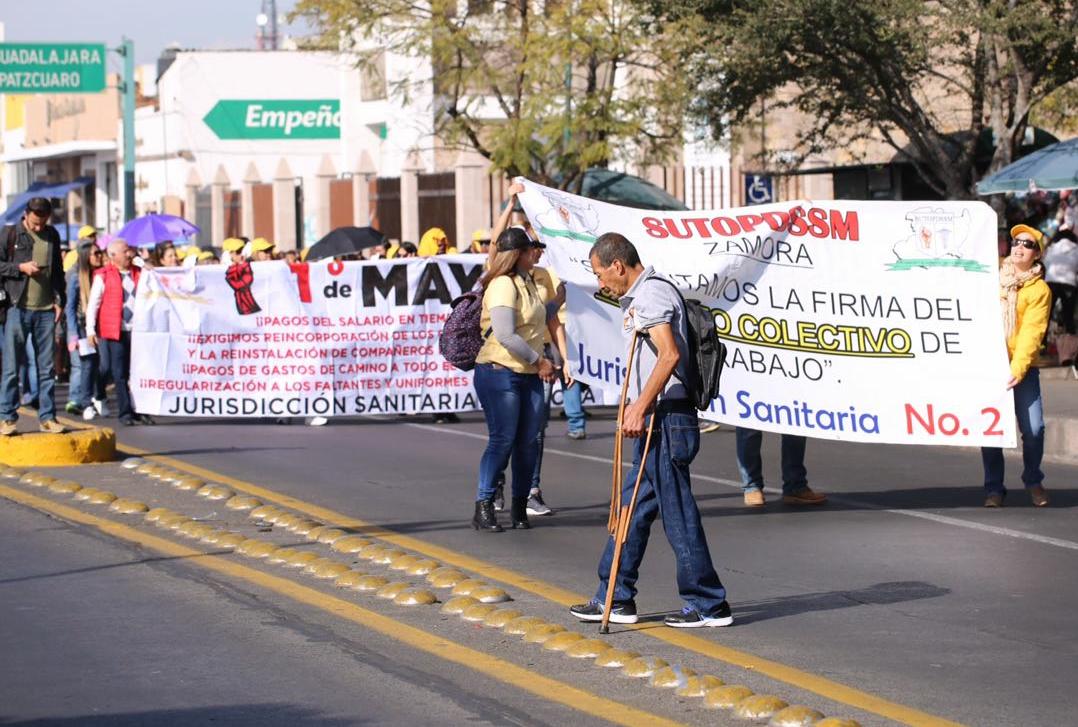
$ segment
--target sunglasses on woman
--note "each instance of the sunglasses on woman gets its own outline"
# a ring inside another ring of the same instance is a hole
[[[1011,244],[1012,247],[1016,247],[1021,246],[1028,250],[1034,250],[1038,249],[1039,245],[1035,242],[1030,240],[1018,239],[1012,239]]]

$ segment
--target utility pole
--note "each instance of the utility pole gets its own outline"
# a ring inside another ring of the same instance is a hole
[[[124,190],[124,221],[131,221],[135,216],[135,94],[133,41],[124,36],[121,47],[116,50],[124,57],[124,71],[121,86],[123,95],[122,104],[123,128],[123,154],[124,164],[123,168]]]

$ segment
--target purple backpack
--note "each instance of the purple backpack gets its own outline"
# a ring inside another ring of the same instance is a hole
[[[482,299],[484,295],[479,291],[471,291],[463,294],[451,302],[452,311],[444,323],[439,338],[439,352],[452,366],[468,372],[474,368],[477,356],[484,343],[485,336],[481,330]]]

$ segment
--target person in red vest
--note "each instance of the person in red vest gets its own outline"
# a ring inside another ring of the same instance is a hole
[[[131,350],[131,334],[136,291],[141,269],[131,265],[126,241],[117,238],[108,245],[108,264],[95,272],[86,313],[86,330],[89,343],[99,349],[102,379],[110,374],[115,387],[120,422],[125,425],[153,423],[149,418],[135,413],[128,385]]]

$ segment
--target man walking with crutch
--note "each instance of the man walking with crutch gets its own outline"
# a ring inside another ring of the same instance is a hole
[[[622,234],[608,233],[598,238],[590,252],[590,261],[601,288],[620,299],[624,334],[631,339],[627,387],[623,388],[619,435],[636,439],[633,464],[628,477],[621,482],[620,446],[616,445],[614,486],[617,490],[609,524],[611,532],[598,566],[599,584],[595,597],[587,603],[570,607],[572,615],[584,621],[602,622],[609,603],[609,622],[636,623],[635,585],[653,521],[661,513],[665,532],[675,555],[679,593],[685,605],[681,612],[665,617],[666,626],[682,628],[731,625],[733,621],[725,590],[713,566],[690,482],[689,467],[699,449],[699,430],[696,409],[683,382],[689,380],[690,357],[685,305],[674,285],[640,262],[636,248]],[[610,572],[616,572],[611,598],[607,599]],[[626,405],[626,394],[633,400]]]

